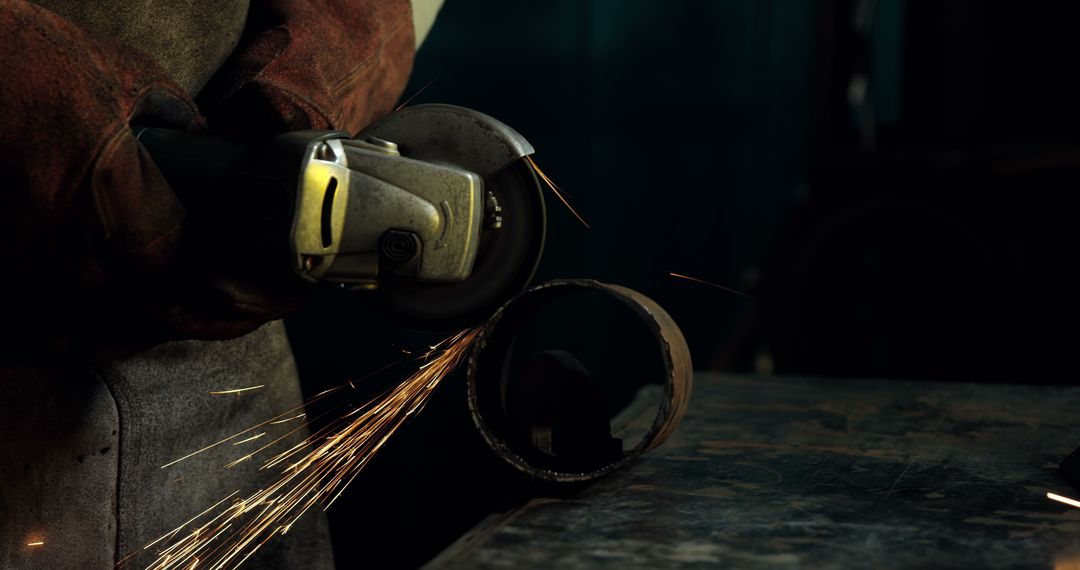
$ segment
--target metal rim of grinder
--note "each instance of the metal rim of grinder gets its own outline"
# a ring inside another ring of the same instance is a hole
[[[528,287],[541,259],[546,233],[546,213],[541,184],[525,157],[535,152],[530,143],[512,128],[487,115],[471,109],[447,104],[422,104],[403,108],[377,121],[357,137],[375,137],[395,142],[402,156],[462,168],[481,176],[490,201],[498,206],[482,229],[472,274],[464,281],[453,283],[424,283],[413,280],[387,277],[376,293],[375,309],[392,320],[419,330],[448,331],[475,326],[485,320],[500,304]]]
[[[467,376],[468,405],[474,422],[489,446],[501,457],[522,472],[540,479],[558,482],[579,482],[599,478],[624,466],[642,454],[662,444],[676,428],[688,405],[692,384],[692,364],[689,349],[681,330],[667,312],[655,302],[641,293],[628,288],[586,279],[550,281],[532,288],[507,302],[494,313],[482,328],[470,355]],[[598,468],[571,471],[555,470],[531,464],[507,435],[508,423],[503,405],[502,386],[513,348],[513,341],[521,327],[547,305],[559,298],[590,291],[600,292],[622,303],[645,324],[657,344],[665,373],[663,398],[651,426],[641,440],[632,449],[623,451],[620,458]]]

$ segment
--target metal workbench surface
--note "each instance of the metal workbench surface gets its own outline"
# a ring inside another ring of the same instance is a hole
[[[596,483],[570,499],[534,499],[516,510],[491,517],[432,561],[427,568],[658,568],[769,567],[844,568],[853,567],[1080,568],[1080,510],[1046,499],[1046,491],[1076,497],[1056,472],[1058,462],[1080,444],[1080,388],[794,378],[762,378],[699,374],[689,412],[673,439],[626,469]]]

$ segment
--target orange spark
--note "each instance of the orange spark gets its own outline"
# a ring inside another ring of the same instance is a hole
[[[221,440],[175,460],[165,464],[159,468],[163,469],[184,460],[206,451],[233,439],[247,432],[241,432],[240,434],[236,434],[225,439]]]
[[[737,290],[714,283],[697,278],[673,272],[669,272],[670,276],[706,285],[726,291],[750,299],[749,295]]]
[[[137,550],[130,553],[123,558],[117,562],[115,566],[119,568],[129,560],[139,554],[139,550]]]
[[[235,394],[253,390],[259,389],[264,387],[264,385],[258,385],[249,387],[234,389],[218,391],[212,391],[208,394],[214,395]]]
[[[1047,492],[1046,495],[1049,499],[1056,501],[1078,508],[1080,508],[1080,501],[1075,500],[1049,492]]]
[[[262,437],[266,435],[266,432],[262,432],[256,435],[233,443],[234,446],[253,441]]]
[[[525,158],[536,173],[555,195],[586,228],[591,229],[591,227],[573,207],[569,203],[564,197],[560,189],[539,167],[531,156],[526,156]]]
[[[148,549],[155,544],[161,541],[167,537],[173,536],[189,524],[200,518],[214,509],[226,501],[239,493],[238,489],[232,493],[205,510],[193,517],[176,528],[172,531],[155,540],[143,547],[144,550]]]
[[[283,467],[281,477],[275,482],[242,499],[230,495],[188,522],[148,545],[165,542],[156,559],[148,568],[156,570],[203,565],[213,570],[238,567],[274,536],[284,534],[308,509],[317,504],[327,510],[389,439],[409,418],[421,411],[440,382],[463,361],[480,330],[474,329],[457,333],[422,356],[423,365],[388,393],[344,414],[328,426],[309,436],[304,442],[268,459],[261,468],[272,467],[301,452],[307,452],[297,460]],[[179,531],[220,506],[218,514],[177,540]],[[242,457],[238,462],[249,458],[262,449]],[[274,417],[275,421],[296,410]],[[225,506],[231,496],[233,501]]]
[[[34,541],[36,542],[31,542],[27,543],[28,548],[29,547],[33,547],[42,546],[44,545],[44,541]]]
[[[406,99],[405,101],[395,108],[395,112],[396,111],[400,110],[406,106],[415,98],[434,83],[439,78],[435,78],[430,81],[422,87],[415,93]]]
[[[289,422],[296,419],[303,418],[307,413],[302,413],[295,416],[281,420],[273,421],[269,422],[269,425],[275,425]]]
[[[273,423],[277,420],[303,409],[305,405],[312,404],[344,388],[339,386],[322,391],[311,398],[305,403],[284,412],[272,418],[212,444],[206,446],[189,454],[179,458],[160,467],[163,469],[206,451],[240,436],[253,431],[265,425]],[[307,415],[303,413],[296,417]]]

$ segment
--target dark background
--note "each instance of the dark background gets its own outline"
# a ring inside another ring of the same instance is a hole
[[[450,102],[481,110],[513,126],[535,145],[537,163],[562,186],[593,229],[583,228],[550,194],[548,247],[537,279],[588,277],[633,287],[660,302],[683,327],[697,368],[746,372],[941,380],[1073,383],[1075,209],[1080,158],[1075,33],[1080,7],[1074,3],[729,0],[707,2],[580,0],[537,2],[449,1],[419,55],[406,98],[431,83],[413,102]],[[487,514],[532,494],[560,492],[519,478],[486,448],[468,417],[461,375],[446,381],[425,413],[403,430],[330,512],[340,567],[415,567],[425,562]],[[430,339],[383,322],[354,297],[328,292],[288,324],[307,393],[360,377]],[[553,345],[573,344],[585,334],[599,355],[619,352],[618,334],[586,311],[566,315]],[[744,291],[751,299],[668,276],[671,270]],[[401,368],[365,382],[372,392],[405,374]]]

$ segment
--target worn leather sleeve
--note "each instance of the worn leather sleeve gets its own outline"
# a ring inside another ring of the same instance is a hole
[[[239,336],[296,308],[302,296],[291,283],[269,283],[258,273],[230,272],[218,253],[188,239],[185,209],[130,130],[131,121],[196,130],[205,126],[194,103],[148,58],[106,38],[94,37],[59,16],[21,0],[0,0],[0,104],[0,248],[5,268],[0,275],[0,297],[8,331],[17,339],[2,350],[29,354],[47,346],[91,351],[101,358],[123,355],[168,340],[184,338],[226,338]],[[390,109],[406,82],[414,50],[408,1],[333,1],[273,0],[254,3],[247,31],[236,53],[215,77],[204,99],[213,116],[211,130],[241,133],[247,137],[299,128],[357,129]]]
[[[146,308],[157,293],[154,288],[174,260],[181,234],[184,209],[131,134],[127,121],[141,113],[152,114],[157,122],[179,128],[195,128],[200,120],[193,103],[145,57],[103,40],[97,40],[51,12],[20,0],[0,0],[0,109],[0,243],[5,267],[0,278],[0,297],[14,344],[6,343],[9,349],[40,348],[44,343],[65,344],[115,335],[113,323],[143,321]],[[161,338],[163,330],[150,330],[141,322],[139,334]]]
[[[339,129],[354,133],[374,119],[390,111],[401,94],[410,73],[414,52],[414,33],[410,2],[406,0],[252,0],[247,29],[233,55],[205,88],[199,99],[207,113],[212,129],[241,136],[255,136],[299,129]]]

